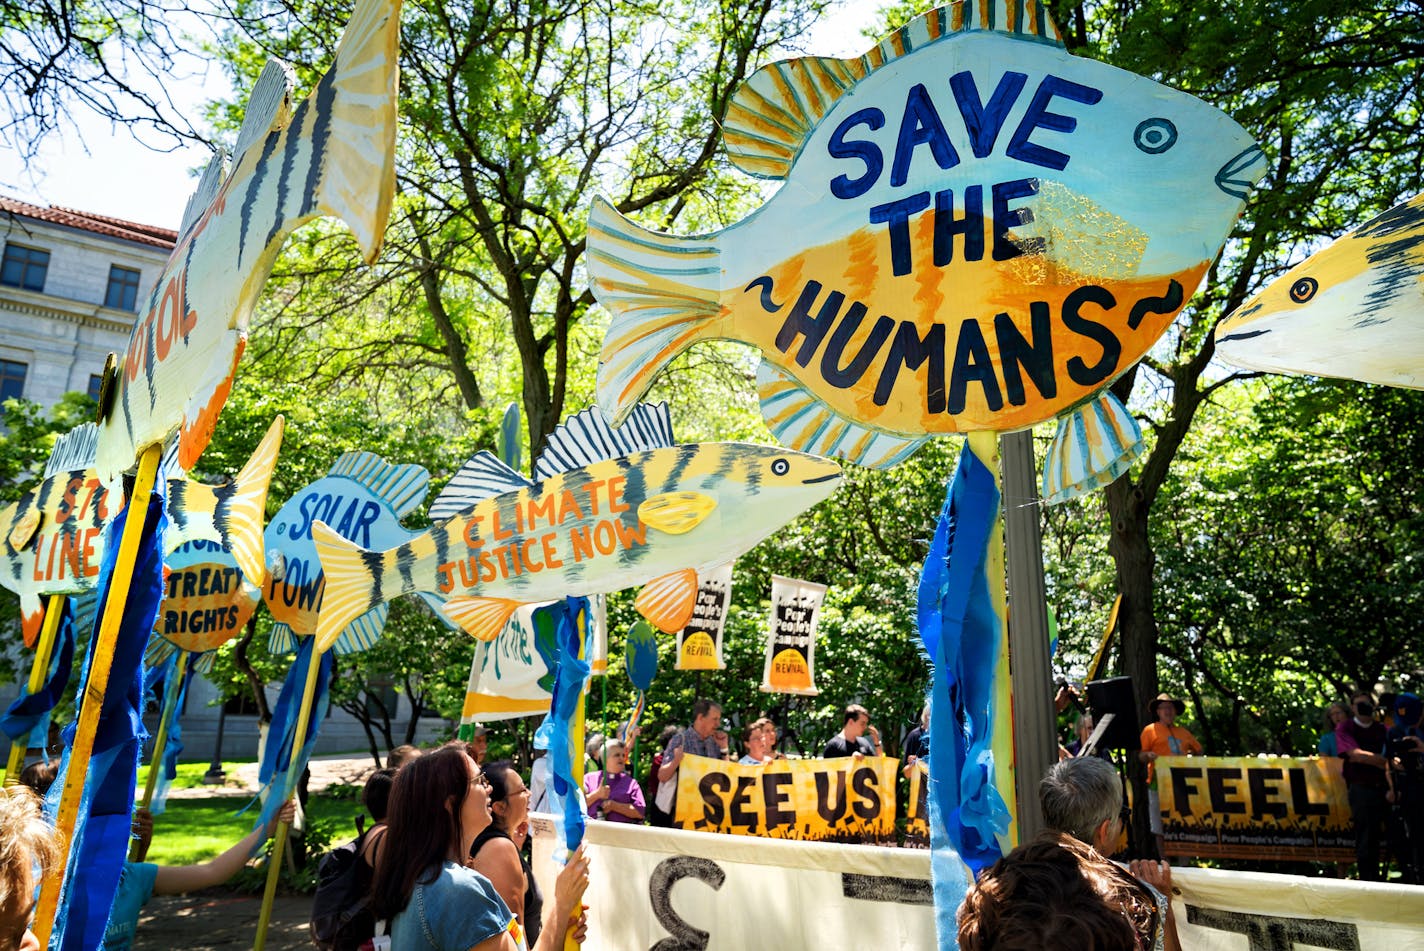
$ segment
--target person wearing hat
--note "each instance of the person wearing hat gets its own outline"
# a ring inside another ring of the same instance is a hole
[[[477,766],[482,766],[487,755],[489,727],[476,723],[473,728],[473,732],[467,743],[467,752],[475,762]]]
[[[1159,756],[1201,755],[1204,751],[1201,745],[1190,731],[1175,724],[1176,719],[1186,710],[1184,702],[1163,692],[1148,704],[1148,711],[1152,721],[1143,729],[1140,739],[1139,760],[1148,766],[1148,804],[1151,828],[1156,840],[1158,857],[1165,858],[1165,839],[1154,765]]]

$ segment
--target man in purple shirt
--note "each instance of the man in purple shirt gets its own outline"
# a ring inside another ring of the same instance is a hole
[[[647,811],[641,787],[626,770],[626,747],[621,741],[615,739],[606,741],[603,751],[604,770],[588,774],[584,779],[588,817],[641,824]]]
[[[1386,790],[1386,762],[1383,754],[1386,736],[1385,727],[1373,719],[1374,705],[1372,697],[1367,693],[1357,693],[1351,700],[1352,717],[1336,725],[1337,750],[1342,760],[1352,820],[1355,829],[1358,876],[1362,881],[1380,881],[1379,859],[1383,837],[1383,827],[1387,817]]]

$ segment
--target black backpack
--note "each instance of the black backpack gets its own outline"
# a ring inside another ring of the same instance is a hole
[[[323,951],[356,951],[374,936],[375,918],[370,906],[373,871],[361,857],[361,850],[369,830],[353,840],[327,853],[320,861],[310,923],[312,941]]]

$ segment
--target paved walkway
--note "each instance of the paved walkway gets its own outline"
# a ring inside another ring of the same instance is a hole
[[[211,891],[194,895],[156,897],[146,905],[141,916],[133,948],[137,951],[232,951],[252,948],[262,895]],[[269,926],[266,947],[272,951],[310,951],[314,948],[309,933],[310,897],[277,897]]]
[[[312,793],[317,793],[334,784],[362,785],[376,768],[369,754],[343,754],[315,757],[310,760],[311,777],[309,788]],[[255,795],[259,788],[258,777],[259,763],[246,763],[237,766],[227,772],[223,785],[209,785],[171,790],[168,797],[201,799],[217,796]]]

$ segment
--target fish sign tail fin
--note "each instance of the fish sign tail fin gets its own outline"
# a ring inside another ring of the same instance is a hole
[[[696,340],[719,336],[716,323],[721,317],[722,274],[719,243],[715,236],[684,237],[647,231],[623,216],[606,200],[595,198],[589,215],[586,264],[597,300],[614,315],[601,351],[597,385],[598,404],[615,424],[621,423],[663,368]]]
[[[379,553],[369,552],[343,537],[323,522],[317,521],[311,526],[312,537],[323,569],[325,582],[316,633],[318,651],[327,651],[352,622],[383,602],[381,584],[384,579],[383,560]]]
[[[379,255],[395,189],[395,143],[397,123],[398,56],[400,0],[359,0],[337,51],[335,62],[315,95],[327,137],[313,207],[308,210],[340,217],[354,234],[368,264]],[[321,101],[329,95],[329,107]]]
[[[45,614],[44,602],[36,595],[32,593],[21,593],[20,598],[20,605],[22,625],[22,633],[24,645],[27,649],[33,649],[37,642],[42,627]]]
[[[1041,496],[1047,504],[1057,504],[1086,494],[1113,481],[1129,469],[1144,447],[1141,430],[1136,420],[1112,393],[1105,391],[1099,398],[1080,407],[1061,419],[1045,460],[1042,477]]]
[[[220,503],[216,515],[217,523],[224,528],[226,546],[246,580],[255,585],[261,584],[266,572],[263,531],[267,493],[284,432],[284,418],[279,415],[274,420],[253,454],[235,477],[232,494]]]

